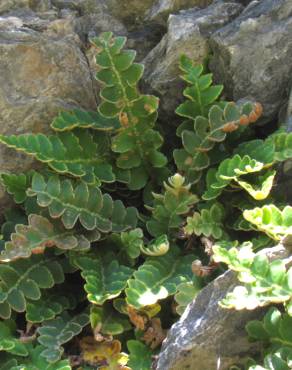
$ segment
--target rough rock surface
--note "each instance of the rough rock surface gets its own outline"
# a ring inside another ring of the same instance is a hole
[[[213,0],[157,0],[152,7],[148,11],[146,14],[145,19],[154,22],[165,24],[167,20],[169,15],[177,12],[180,10],[195,7],[199,7],[203,8],[211,4]]]
[[[167,339],[163,342],[162,349],[155,367],[156,370],[183,370],[187,369],[194,370],[228,370],[230,366],[235,364],[239,365],[244,363],[247,358],[259,352],[259,346],[255,343],[249,342],[245,328],[247,322],[254,319],[261,319],[265,311],[264,309],[259,309],[252,311],[239,311],[223,309],[217,304],[221,299],[225,297],[226,293],[234,288],[238,283],[235,275],[231,271],[227,271],[212,282],[200,292],[194,301],[189,305],[179,321],[175,323],[168,333]],[[289,253],[282,245],[259,252],[267,254],[270,259],[288,257]]]
[[[12,18],[3,20],[5,26],[0,28],[0,134],[17,134],[33,132],[48,132],[50,120],[61,110],[73,107],[82,107],[86,109],[93,109],[97,106],[94,92],[92,79],[87,60],[81,50],[78,43],[79,37],[70,36],[63,38],[55,38],[46,33],[42,33],[23,27],[19,18]],[[27,156],[17,154],[1,145],[0,150],[0,171],[24,171],[31,161]],[[0,192],[0,199],[4,194]]]
[[[208,39],[213,32],[234,18],[242,11],[243,7],[239,4],[231,2],[229,3],[219,3],[213,4],[205,9],[199,10],[196,8],[179,12],[179,14],[170,16],[168,20],[168,31],[161,41],[148,55],[144,60],[145,66],[145,73],[144,80],[146,84],[153,92],[161,97],[161,107],[165,118],[173,117],[173,113],[180,101],[183,84],[179,77],[179,71],[178,64],[180,55],[185,54],[192,58],[196,63],[202,63],[209,53]]]
[[[275,117],[280,106],[287,97],[287,90],[292,73],[292,0],[266,0],[264,1],[253,1],[239,17],[212,35],[210,42],[211,48],[214,55],[210,64],[211,69],[217,81],[223,83],[225,87],[225,91],[230,99],[237,100],[241,98],[249,97],[261,102],[264,108],[264,117],[269,120]]]

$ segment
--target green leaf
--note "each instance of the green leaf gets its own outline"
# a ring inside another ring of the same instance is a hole
[[[41,289],[46,289],[51,288],[56,284],[61,284],[64,280],[64,274],[61,265],[53,258],[46,258],[43,256],[33,256],[29,259],[23,259],[7,264],[0,264],[0,279],[1,283],[0,288],[0,317],[7,320],[11,315],[11,311],[12,309],[18,312],[22,312],[26,311],[27,299],[37,301],[41,295]]]
[[[89,319],[88,315],[84,314],[80,314],[72,317],[65,312],[60,316],[54,319],[44,322],[41,327],[38,328],[37,331],[39,335],[38,342],[46,348],[40,353],[40,356],[45,358],[49,363],[53,363],[59,361],[64,351],[62,345],[68,342],[75,336],[79,334],[85,326],[89,323]]]
[[[127,303],[137,309],[156,303],[158,300],[167,298],[170,295],[174,295],[177,291],[178,284],[192,280],[191,262],[196,258],[192,255],[180,256],[177,248],[173,247],[168,253],[160,257],[149,257],[134,273],[134,277],[128,281],[128,288],[125,289]]]
[[[60,217],[66,229],[72,229],[78,220],[85,229],[89,230],[93,230],[97,228],[100,232],[106,233],[111,231],[115,232],[119,232],[136,226],[137,218],[137,211],[134,207],[125,208],[123,204],[120,200],[113,201],[111,197],[107,194],[102,194],[98,187],[88,185],[83,182],[74,183],[68,179],[61,181],[58,176],[51,176],[47,182],[45,180],[43,176],[39,174],[34,174],[31,187],[27,192],[28,196],[37,196],[38,204],[42,207],[48,207],[51,218],[58,218]]]
[[[276,171],[269,171],[263,176],[259,176],[258,180],[258,184],[254,185],[249,183],[248,182],[236,179],[235,181],[255,199],[258,200],[263,200],[267,198],[268,197],[273,186],[273,182],[276,175]]]
[[[136,370],[148,370],[151,368],[152,360],[152,353],[150,349],[146,345],[141,342],[137,340],[129,340],[127,343],[128,351],[129,349],[130,355],[128,365],[131,369]]]
[[[22,203],[25,201],[26,197],[26,191],[29,186],[30,186],[31,178],[31,174],[21,174],[17,175],[13,174],[4,174],[4,173],[0,175],[0,177],[1,181],[4,186],[9,194],[13,195],[14,202],[18,204]]]
[[[64,132],[54,135],[46,136],[43,134],[27,134],[7,136],[0,135],[0,141],[7,146],[26,153],[33,156],[40,161],[46,163],[55,171],[61,173],[83,178],[87,183],[113,182],[115,179],[113,174],[111,165],[107,162],[107,154],[109,149],[107,136],[103,133],[93,137],[87,130],[76,130],[73,132]]]
[[[252,243],[244,243],[240,249],[234,247],[227,249],[219,244],[213,246],[214,258],[214,262],[223,262],[227,264],[231,270],[238,272],[238,280],[246,285],[242,286],[236,286],[233,291],[228,293],[224,299],[220,303],[221,306],[228,308],[234,308],[238,310],[245,309],[254,309],[257,307],[262,307],[274,303],[287,302],[291,299],[292,293],[292,287],[289,282],[292,271],[292,267],[286,271],[285,263],[281,260],[275,260],[270,263],[265,255],[261,254],[255,254],[252,250]]]
[[[15,334],[16,330],[16,325],[14,321],[10,320],[6,320],[5,322],[0,322],[0,351],[4,351],[18,356],[27,356],[28,352],[24,344],[17,338]]]
[[[120,123],[120,128],[113,137],[112,144],[112,149],[115,153],[119,153],[116,162],[118,168],[131,170],[131,178],[128,186],[130,190],[139,190],[145,187],[151,173],[151,167],[160,168],[166,166],[167,158],[157,150],[162,146],[163,140],[159,133],[152,129],[156,121],[159,100],[155,96],[140,94],[137,85],[143,74],[143,66],[134,62],[136,53],[131,50],[123,50],[119,38],[115,38],[112,34],[103,33],[99,37],[92,40],[93,44],[97,47],[98,52],[96,59],[99,69],[97,75],[97,79],[103,83],[100,93],[102,101],[98,108],[99,113],[106,118],[119,119]],[[111,46],[113,45],[119,45],[119,47]]]
[[[127,317],[119,313],[115,310],[110,307],[110,305],[103,305],[102,307],[92,306],[90,313],[90,319],[91,325],[95,333],[100,333],[104,335],[118,335],[122,333],[131,329],[132,327]]]
[[[45,248],[54,246],[62,250],[69,250],[73,249],[80,250],[86,250],[90,248],[90,242],[84,235],[66,230],[59,225],[51,223],[47,218],[39,215],[30,214],[28,218],[28,225],[16,225],[15,229],[15,233],[12,233],[11,240],[5,243],[5,250],[2,251],[0,255],[0,261],[8,262],[20,258],[27,258],[34,254],[39,254],[44,253]]]
[[[220,164],[216,172],[212,172],[207,179],[207,191],[203,195],[203,199],[208,200],[214,199],[218,197],[222,192],[224,188],[228,186],[232,181],[238,181],[240,176],[261,171],[264,166],[264,164],[253,159],[246,155],[241,158],[237,153],[234,157],[226,159]]]
[[[286,236],[292,235],[292,206],[287,206],[282,210],[278,209],[275,205],[271,204],[272,205],[266,205],[261,208],[256,208],[249,210],[245,210],[243,213],[244,218],[251,223],[256,226],[257,229],[266,233],[270,237],[276,240],[280,240]]]
[[[184,230],[188,235],[194,234],[198,236],[203,235],[208,237],[212,236],[216,239],[220,239],[223,234],[223,221],[225,214],[224,209],[222,205],[218,203],[214,203],[210,209],[204,209],[200,212],[202,213],[196,212],[190,217],[187,217],[187,224],[184,228]]]
[[[67,131],[72,130],[75,128],[91,128],[96,130],[105,131],[109,131],[117,129],[120,127],[119,120],[116,118],[112,119],[103,117],[99,112],[91,112],[75,109],[71,111],[60,112],[58,116],[54,118],[51,127],[56,131]]]
[[[185,178],[178,174],[176,174],[168,179],[169,183],[170,184],[164,183],[165,190],[164,194],[154,194],[154,204],[152,209],[152,217],[147,223],[147,228],[150,234],[155,237],[159,237],[163,234],[172,237],[176,233],[183,222],[183,216],[189,212],[191,208],[198,200],[197,196],[191,193],[190,189],[190,185],[184,185],[185,181]]]
[[[177,288],[177,292],[174,297],[175,300],[177,304],[176,311],[179,315],[183,314],[188,304],[191,303],[196,296],[199,292],[201,288],[201,284],[199,282],[197,278],[195,281],[191,281],[184,283],[179,284]]]
[[[86,280],[85,288],[87,295],[89,301],[95,304],[102,305],[105,301],[119,296],[124,288],[126,287],[127,281],[133,273],[133,269],[119,264],[119,261],[110,256],[99,257],[95,258],[86,256],[74,258],[74,264],[82,270],[81,276]]]

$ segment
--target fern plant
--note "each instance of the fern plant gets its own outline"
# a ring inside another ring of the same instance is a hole
[[[153,355],[158,354],[160,345],[169,327],[210,279],[219,262],[225,262],[238,273],[242,284],[221,303],[226,307],[248,308],[282,302],[291,316],[291,268],[287,272],[284,262],[271,262],[254,254],[275,239],[287,244],[291,230],[291,207],[284,205],[273,192],[278,164],[292,157],[290,136],[278,131],[267,138],[257,138],[249,127],[260,117],[262,109],[260,103],[250,102],[240,104],[219,100],[223,85],[212,85],[212,75],[186,57],[181,56],[180,69],[187,86],[183,92],[186,99],[175,111],[184,120],[176,130],[182,141],[182,148],[174,148],[173,157],[162,151],[163,138],[155,126],[158,114],[158,98],[140,93],[138,85],[143,73],[143,65],[134,62],[135,52],[124,48],[126,39],[106,32],[91,41],[96,50],[97,78],[101,85],[100,96],[101,102],[94,113],[78,109],[59,113],[51,125],[52,135],[31,134],[0,136],[0,143],[32,156],[44,164],[42,169],[21,174],[5,173],[0,174],[0,181],[15,202],[15,207],[6,211],[1,229],[0,256],[0,370],[35,369],[39,370],[100,369],[150,370]],[[290,361],[290,352],[279,345],[264,361]],[[260,339],[254,332],[261,324],[249,324],[254,339]],[[276,333],[277,340],[286,340],[285,333]],[[237,133],[236,145],[231,142]],[[155,190],[149,198],[150,189]],[[285,323],[289,321],[284,314]]]

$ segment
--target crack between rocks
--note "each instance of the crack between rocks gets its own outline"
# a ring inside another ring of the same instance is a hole
[[[91,70],[89,61],[84,49],[81,46],[80,50],[84,57],[86,61],[90,75],[92,89],[94,97],[94,99],[96,104],[96,108],[97,110],[98,102],[98,101],[94,86],[94,78]]]

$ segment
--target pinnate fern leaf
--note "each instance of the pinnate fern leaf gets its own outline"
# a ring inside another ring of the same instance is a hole
[[[29,186],[30,186],[31,178],[30,174],[18,174],[20,175],[12,174],[4,174],[4,173],[0,175],[1,182],[4,186],[6,190],[9,194],[13,195],[13,198],[16,204],[19,204],[24,202],[27,196],[26,195],[26,191]]]
[[[176,113],[181,116],[194,120],[198,116],[207,116],[210,108],[216,101],[220,95],[223,89],[223,85],[212,85],[212,74],[203,74],[203,65],[195,65],[193,61],[185,55],[182,55],[180,59],[179,68],[183,73],[181,78],[188,83],[189,86],[183,91],[184,96],[188,99],[184,102],[176,109]]]
[[[92,230],[96,228],[100,231],[105,233],[111,231],[116,232],[120,232],[136,226],[137,218],[137,210],[133,207],[125,208],[123,204],[120,200],[113,201],[111,197],[107,194],[102,194],[98,187],[88,185],[80,180],[75,187],[73,182],[68,179],[61,181],[58,176],[52,176],[46,181],[42,175],[36,173],[33,177],[31,188],[26,192],[30,196],[37,196],[37,201],[40,207],[48,207],[51,218],[61,218],[66,229],[72,229],[78,220],[85,229]]]
[[[16,323],[11,320],[8,320],[0,322],[0,351],[4,351],[18,356],[27,356],[28,352],[26,346],[17,338],[16,337]]]
[[[225,159],[219,166],[217,170],[211,169],[208,171],[207,178],[207,191],[203,195],[203,199],[208,200],[214,199],[218,197],[227,186],[233,181],[237,181],[240,176],[261,171],[264,167],[264,164],[253,159],[246,155],[242,157],[237,154],[231,158]]]
[[[150,234],[155,237],[159,237],[164,234],[169,236],[172,238],[184,221],[183,216],[189,212],[192,207],[198,200],[197,196],[191,193],[189,184],[185,184],[185,178],[178,174],[176,174],[169,178],[169,184],[165,183],[164,186],[165,190],[164,194],[154,194],[154,203],[153,208],[149,208],[152,212],[152,217],[147,223],[147,228]]]
[[[119,120],[116,118],[107,118],[103,116],[98,112],[90,112],[77,109],[73,109],[75,110],[60,112],[59,115],[52,121],[51,127],[56,131],[69,131],[75,128],[89,128],[102,131],[109,131],[117,129],[120,127]]]
[[[137,340],[130,340],[127,342],[127,346],[130,354],[129,359],[128,365],[131,369],[140,370],[148,370],[151,368],[152,360],[152,356],[153,354],[149,347],[147,346],[143,343]]]
[[[46,359],[49,363],[53,363],[59,361],[64,351],[62,345],[66,343],[81,332],[85,326],[89,323],[89,316],[84,313],[71,317],[68,313],[64,312],[63,314],[56,318],[45,322],[37,329],[38,337],[38,342],[46,348],[40,353],[40,356]]]
[[[68,309],[74,309],[76,305],[76,299],[72,295],[66,294],[66,298],[63,294],[54,293],[50,291],[45,291],[42,295],[40,299],[36,301],[31,301],[27,303],[26,310],[26,321],[33,323],[40,323],[44,321],[50,320],[54,318],[63,312]]]
[[[25,312],[28,300],[38,301],[41,296],[41,289],[46,289],[51,288],[56,284],[61,284],[64,280],[64,273],[61,265],[55,258],[44,258],[44,256],[33,256],[29,259],[23,259],[7,264],[0,264],[0,316],[4,319],[10,318],[12,309],[17,312]]]
[[[189,235],[194,234],[198,236],[202,235],[209,237],[211,236],[217,239],[221,238],[223,234],[223,221],[225,213],[222,205],[218,203],[214,203],[210,209],[204,209],[200,212],[195,212],[191,217],[187,217],[187,224],[184,228],[185,232]]]
[[[40,345],[34,346],[31,344],[25,344],[26,348],[28,352],[28,356],[12,360],[7,362],[7,367],[0,368],[2,370],[73,370],[68,359],[58,361],[52,364],[48,362],[45,358],[41,357],[40,355],[46,348]]]
[[[102,305],[107,300],[114,298],[121,294],[122,290],[126,287],[127,281],[133,273],[133,269],[119,264],[118,260],[111,255],[106,255],[103,257],[100,256],[95,258],[94,257],[82,256],[74,258],[74,264],[82,270],[81,275],[85,279],[86,283],[84,288],[87,293],[87,297],[89,301],[98,305]]]
[[[181,283],[177,288],[177,292],[174,297],[175,300],[177,304],[176,311],[179,315],[182,315],[186,308],[189,303],[191,303],[196,296],[199,292],[201,288],[200,284],[197,278],[197,280],[184,283]]]
[[[144,187],[150,174],[150,168],[155,167],[160,168],[165,166],[167,159],[162,153],[157,150],[162,146],[163,140],[160,134],[152,128],[157,118],[158,100],[156,97],[149,95],[143,95],[138,92],[137,84],[143,73],[143,65],[134,62],[136,52],[129,50],[122,50],[126,40],[123,36],[114,38],[112,33],[106,32],[99,37],[93,40],[93,44],[97,47],[98,53],[96,57],[96,61],[100,69],[96,77],[103,85],[100,94],[103,101],[98,108],[101,115],[108,118],[119,117],[121,128],[117,134],[113,137],[112,150],[119,154],[116,163],[118,168],[123,169],[130,170],[131,175],[131,179],[128,185],[130,189],[137,190]]]
[[[131,329],[132,327],[127,317],[121,314],[117,311],[113,309],[110,305],[103,305],[102,307],[94,306],[91,308],[90,315],[90,319],[91,325],[95,333],[95,335],[99,334],[106,335],[117,335],[121,334],[126,331]]]
[[[276,206],[271,204],[272,205],[266,205],[261,208],[256,208],[249,210],[245,210],[243,213],[244,218],[249,222],[254,225],[257,229],[266,233],[267,235],[276,240],[280,240],[288,235],[292,235],[292,206],[287,206],[282,210],[278,209]]]
[[[224,247],[217,245],[213,246],[214,255],[213,257],[216,262],[223,262],[227,264],[231,270],[238,272],[238,279],[245,285],[235,287],[233,291],[227,294],[225,298],[219,304],[226,308],[234,308],[238,310],[245,309],[251,310],[260,307],[275,303],[287,302],[291,300],[292,294],[292,286],[291,282],[292,270],[291,266],[287,271],[284,260],[269,261],[266,255],[260,253],[256,255],[252,250],[252,243],[244,243],[240,250],[234,247],[228,250]]]
[[[11,240],[5,243],[5,250],[2,251],[0,255],[0,261],[8,262],[20,258],[27,258],[34,254],[39,254],[44,253],[45,248],[54,246],[63,250],[69,250],[73,249],[80,250],[88,250],[90,247],[90,242],[84,235],[74,232],[69,231],[63,228],[58,224],[54,224],[44,217],[39,215],[31,214],[28,217],[28,225],[16,225],[15,229],[15,233],[12,233]]]
[[[170,295],[174,295],[177,291],[178,284],[192,280],[191,262],[196,258],[192,255],[181,256],[176,248],[172,246],[169,252],[165,255],[158,257],[149,257],[134,273],[133,278],[128,281],[128,286],[125,291],[127,303],[137,309],[139,309],[145,306],[155,304],[158,300],[166,298]]]
[[[89,183],[112,182],[115,180],[111,165],[109,164],[106,156],[107,152],[106,144],[108,140],[105,133],[93,136],[86,130],[79,130],[72,132],[65,132],[54,135],[46,136],[43,134],[27,134],[6,136],[0,135],[0,141],[7,146],[26,153],[33,156],[40,161],[46,163],[55,171],[59,173],[66,174],[81,178]]]
[[[248,124],[254,120],[248,117],[259,116],[261,113],[261,109],[258,104],[245,103],[245,104],[239,107],[232,103],[227,103],[223,109],[216,105],[210,108],[208,118],[201,116],[197,116],[194,123],[194,128],[192,131],[188,130],[183,130],[181,134],[182,142],[184,149],[176,149],[174,152],[174,158],[178,169],[185,172],[188,180],[193,183],[199,180],[203,169],[207,168],[210,164],[208,153],[214,147],[216,143],[224,141],[228,132],[231,132],[236,130],[242,125]]]

